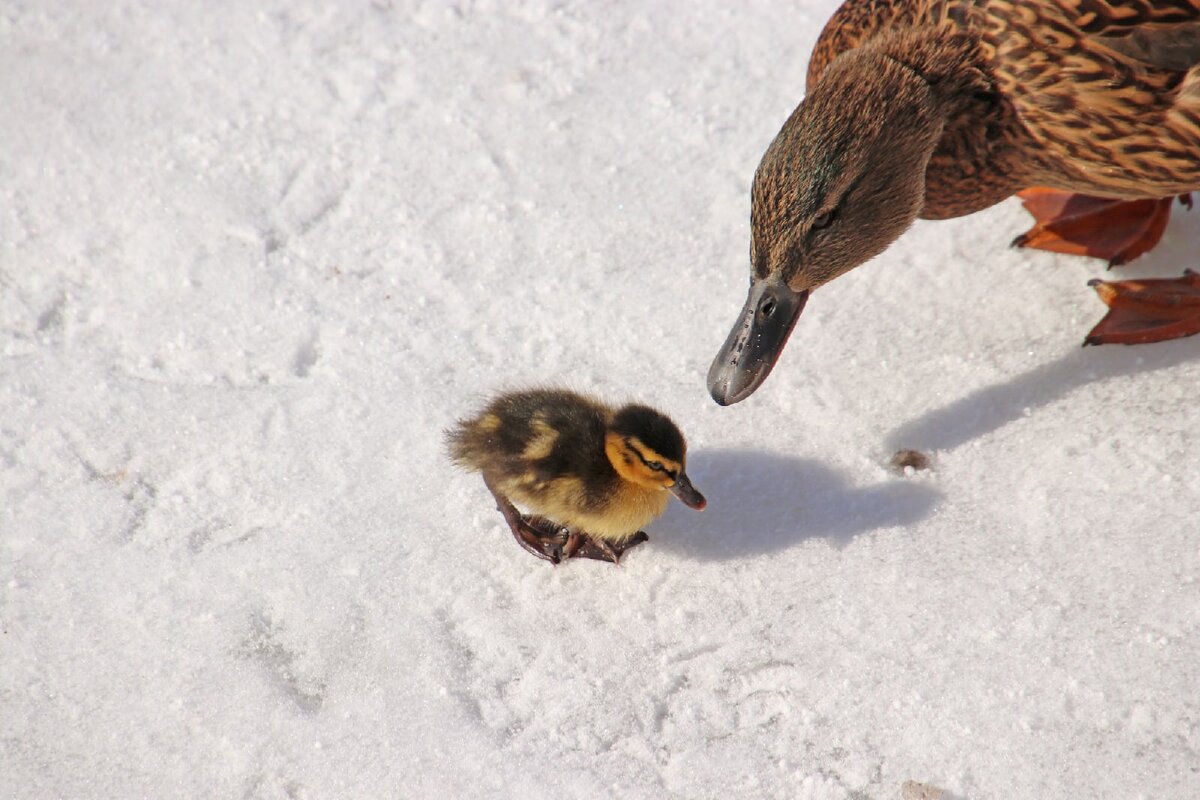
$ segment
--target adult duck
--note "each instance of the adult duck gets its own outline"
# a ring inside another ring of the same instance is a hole
[[[710,393],[723,406],[748,397],[769,374],[811,292],[883,251],[918,218],[941,219],[974,213],[1019,192],[1037,223],[1014,244],[1126,262],[1153,247],[1161,235],[1174,200],[1200,188],[1200,0],[849,0],[832,16],[815,45],[808,72],[808,94],[767,149],[756,172],[752,192],[751,288],[747,303],[708,375]],[[1186,272],[1183,278],[1133,282],[1092,282],[1111,311],[1086,339],[1087,344],[1148,342],[1200,333],[1200,276]]]

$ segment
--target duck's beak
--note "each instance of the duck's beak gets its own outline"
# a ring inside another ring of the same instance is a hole
[[[691,508],[698,510],[704,509],[706,505],[706,500],[702,494],[694,488],[686,474],[681,472],[672,486],[667,489],[682,502]]]
[[[795,291],[779,280],[757,279],[752,282],[746,304],[723,346],[711,366],[707,377],[710,394],[719,405],[725,406],[740,402],[754,392],[768,376],[784,346],[808,298],[809,290]]]

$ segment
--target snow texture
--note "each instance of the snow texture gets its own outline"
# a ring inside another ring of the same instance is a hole
[[[745,297],[749,183],[760,154],[803,94],[808,52],[835,2],[815,2],[219,2],[8,2],[0,7],[0,790],[2,798],[229,797],[888,798],[921,792],[968,799],[1200,797],[1200,338],[1137,348],[1078,346],[1104,309],[1086,285],[1103,263],[1007,248],[1029,221],[1015,200],[962,220],[918,224],[880,258],[814,294],[775,373],[747,403],[720,409],[706,396],[705,373]],[[440,431],[501,389],[555,384],[663,407],[690,438],[690,473],[711,504],[701,515],[675,504],[622,564],[538,562],[515,546],[481,481],[447,464]],[[1178,212],[1159,248],[1120,274],[1173,277],[1196,263],[1200,213]],[[888,461],[902,447],[930,454],[932,469],[895,472]]]

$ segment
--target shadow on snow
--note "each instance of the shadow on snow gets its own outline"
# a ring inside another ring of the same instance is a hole
[[[652,545],[696,559],[713,560],[747,557],[780,551],[807,539],[820,536],[842,547],[858,534],[881,528],[911,525],[929,516],[942,494],[928,485],[897,477],[869,486],[855,486],[819,461],[745,450],[700,450],[689,455],[688,474],[708,500],[707,510],[697,513],[673,501],[664,517],[650,528]]]
[[[886,439],[889,449],[912,448],[924,450],[942,450],[951,449],[995,430],[1033,410],[1053,403],[1074,390],[1110,379],[1136,375],[1172,367],[1200,357],[1200,337],[1146,346],[1128,347],[1112,345],[1099,348],[1080,348],[1069,352],[1057,360],[1031,369],[1004,382],[976,390],[946,405],[927,412],[897,428]]]

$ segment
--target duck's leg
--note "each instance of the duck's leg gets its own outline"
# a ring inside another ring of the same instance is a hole
[[[501,512],[509,526],[518,544],[524,549],[539,558],[558,564],[563,559],[563,547],[567,539],[561,531],[548,532],[535,523],[540,518],[530,519],[523,516],[509,500],[485,476],[485,484],[496,500],[497,509]]]
[[[1091,256],[1108,260],[1110,268],[1126,263],[1149,251],[1158,243],[1167,224],[1173,197],[1127,201],[1096,197],[1037,187],[1018,192],[1024,206],[1035,219],[1037,224],[1013,241],[1013,246],[1033,248],[1068,254]],[[1190,194],[1177,198],[1186,206],[1191,207]]]
[[[567,541],[563,549],[563,557],[568,558],[589,558],[619,564],[622,556],[627,550],[643,542],[648,541],[648,536],[644,531],[639,531],[629,538],[618,543],[611,542],[579,530],[573,529],[568,534]]]
[[[1089,283],[1111,310],[1086,337],[1083,345],[1118,344],[1142,344],[1189,336],[1200,333],[1200,273],[1185,269],[1183,277],[1175,279],[1153,279],[1112,282],[1094,280]]]

